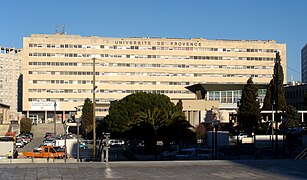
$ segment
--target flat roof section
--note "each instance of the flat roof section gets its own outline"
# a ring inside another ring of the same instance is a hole
[[[195,84],[190,86],[184,87],[197,95],[197,99],[204,99],[208,91],[220,91],[237,90],[243,90],[243,89],[246,84]],[[256,84],[254,85],[258,87],[258,89],[268,89],[266,88],[270,85],[268,84]]]

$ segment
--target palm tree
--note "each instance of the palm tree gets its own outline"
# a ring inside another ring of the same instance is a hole
[[[193,134],[191,130],[192,126],[185,118],[185,117],[182,111],[178,111],[174,110],[176,111],[170,111],[165,113],[164,116],[164,126],[161,127],[159,133],[160,133],[164,148],[167,149],[170,147],[170,143],[173,142],[177,144],[182,144],[183,141],[189,141],[191,137]]]
[[[164,119],[163,121],[162,115],[163,113],[157,108],[153,108],[155,109],[147,109],[146,111],[137,113],[136,114],[133,119],[133,121],[130,125],[133,129],[137,131],[138,135],[144,140],[144,148],[145,152],[153,152],[156,146],[158,128],[164,124]]]

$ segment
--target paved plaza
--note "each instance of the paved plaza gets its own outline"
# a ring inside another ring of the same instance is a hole
[[[24,163],[20,162],[4,163],[0,164],[0,180],[24,179],[26,180],[39,179],[39,180],[50,179],[54,180],[61,179],[78,179],[82,180],[89,179],[142,179],[195,179],[268,179],[307,179],[307,160],[240,160],[236,161],[216,160],[218,161],[210,160],[208,161],[132,161],[103,163],[93,162],[71,163],[67,162],[55,163]]]

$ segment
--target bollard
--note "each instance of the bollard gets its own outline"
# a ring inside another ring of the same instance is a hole
[[[32,163],[34,163],[34,157],[32,155],[31,160],[32,158]]]

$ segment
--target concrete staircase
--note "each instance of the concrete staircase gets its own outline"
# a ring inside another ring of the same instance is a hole
[[[32,128],[32,133],[34,134],[34,138],[37,137],[44,137],[46,132],[52,132],[53,134],[54,130],[54,124],[36,124],[38,125],[33,125]],[[64,129],[62,124],[61,123],[57,123],[59,124],[56,124],[56,132],[57,136],[59,134],[64,134]]]
[[[32,141],[24,147],[20,149],[20,152],[24,152],[31,151],[35,148],[42,144],[43,140],[45,139],[44,137],[46,132],[54,132],[54,124],[36,124],[38,125],[33,125],[31,130],[34,135],[34,137]],[[64,134],[64,129],[62,124],[58,123],[57,125],[56,123],[56,133],[59,134]]]

